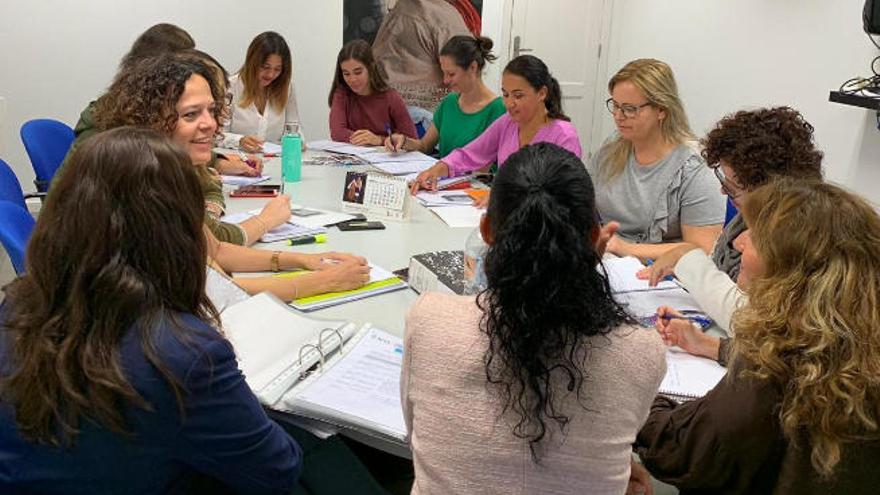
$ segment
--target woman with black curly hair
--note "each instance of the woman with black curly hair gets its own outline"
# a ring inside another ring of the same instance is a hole
[[[717,123],[702,141],[702,154],[720,182],[722,190],[739,210],[752,191],[776,178],[822,179],[821,163],[823,155],[813,143],[813,128],[800,113],[788,106],[735,112]],[[711,258],[691,244],[678,247],[658,258],[652,266],[644,270],[641,276],[649,279],[652,285],[665,276],[674,273],[682,284],[697,300],[703,309],[713,317],[720,327],[731,334],[730,321],[733,311],[745,300],[742,291],[749,283],[748,277],[740,272],[742,246],[748,233],[741,215],[737,214],[725,227],[716,244]],[[676,344],[693,353],[726,362],[728,340],[705,335],[685,321],[658,319],[659,329],[670,345]],[[658,312],[662,315],[672,311],[664,307]]]
[[[413,493],[624,493],[630,473],[631,445],[665,372],[663,349],[657,334],[638,328],[612,298],[607,278],[596,268],[614,227],[601,228],[597,220],[592,182],[581,161],[573,154],[553,144],[543,143],[525,147],[509,158],[496,177],[487,213],[481,221],[481,233],[489,246],[486,258],[487,289],[476,297],[425,293],[414,305],[407,319],[401,389],[404,414],[410,436],[416,477]]]

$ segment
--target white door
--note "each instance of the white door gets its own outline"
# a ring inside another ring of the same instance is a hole
[[[531,54],[543,60],[560,84],[563,97],[563,110],[577,128],[586,159],[589,151],[597,148],[600,143],[591,141],[602,138],[595,136],[601,129],[601,119],[606,97],[604,57],[602,51],[607,39],[610,26],[611,0],[512,0],[510,31],[503,41],[507,44],[507,56],[503,63],[520,54]]]

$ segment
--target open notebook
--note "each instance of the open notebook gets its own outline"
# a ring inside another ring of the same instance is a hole
[[[676,348],[670,348],[666,352],[667,371],[659,389],[659,393],[680,400],[689,400],[702,397],[715,387],[726,374],[727,370],[716,362],[709,359],[692,355]]]
[[[370,279],[368,283],[360,288],[344,291],[330,292],[296,299],[289,304],[298,310],[308,312],[388,292],[399,290],[408,287],[407,283],[395,276],[389,271],[370,263]],[[310,272],[302,270],[279,274],[275,277],[283,278],[300,276]]]

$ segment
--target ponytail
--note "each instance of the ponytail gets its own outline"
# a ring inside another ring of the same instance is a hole
[[[529,55],[521,55],[511,60],[504,69],[504,72],[516,75],[526,79],[531,86],[537,91],[544,87],[547,89],[547,96],[544,102],[548,113],[549,118],[567,121],[571,120],[562,112],[562,95],[560,86],[558,82],[550,73],[548,68],[544,62],[535,56]]]
[[[560,85],[555,77],[549,75],[549,81],[547,85],[547,96],[544,103],[548,113],[548,117],[559,120],[570,121],[570,118],[565,115],[562,110],[562,97]]]
[[[512,412],[516,420],[512,434],[528,441],[534,459],[538,460],[538,449],[551,421],[563,429],[569,418],[558,407],[563,397],[551,386],[557,374],[580,398],[589,346],[586,337],[606,334],[629,318],[613,300],[607,279],[596,270],[601,258],[590,243],[591,235],[597,227],[593,186],[581,161],[573,154],[553,144],[541,143],[525,147],[510,157],[496,177],[487,215],[494,242],[487,251],[485,265],[488,287],[478,298],[478,305],[483,311],[480,328],[488,336],[489,346],[484,358],[487,381],[500,389],[503,406],[502,413]]]
[[[451,38],[441,49],[440,56],[446,56],[452,58],[456,65],[465,70],[469,68],[472,63],[476,63],[478,71],[482,71],[485,66],[487,61],[492,63],[497,57],[490,52],[494,44],[490,38],[482,36],[477,37],[462,35],[458,35]]]

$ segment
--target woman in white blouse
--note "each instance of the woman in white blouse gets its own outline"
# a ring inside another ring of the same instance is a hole
[[[260,152],[265,141],[280,143],[284,122],[300,122],[292,74],[292,65],[290,49],[282,36],[275,32],[268,31],[257,35],[249,45],[244,63],[239,71],[232,79],[230,86],[232,97],[231,113],[224,130],[225,136],[222,143],[224,147],[239,148],[248,152]]]

